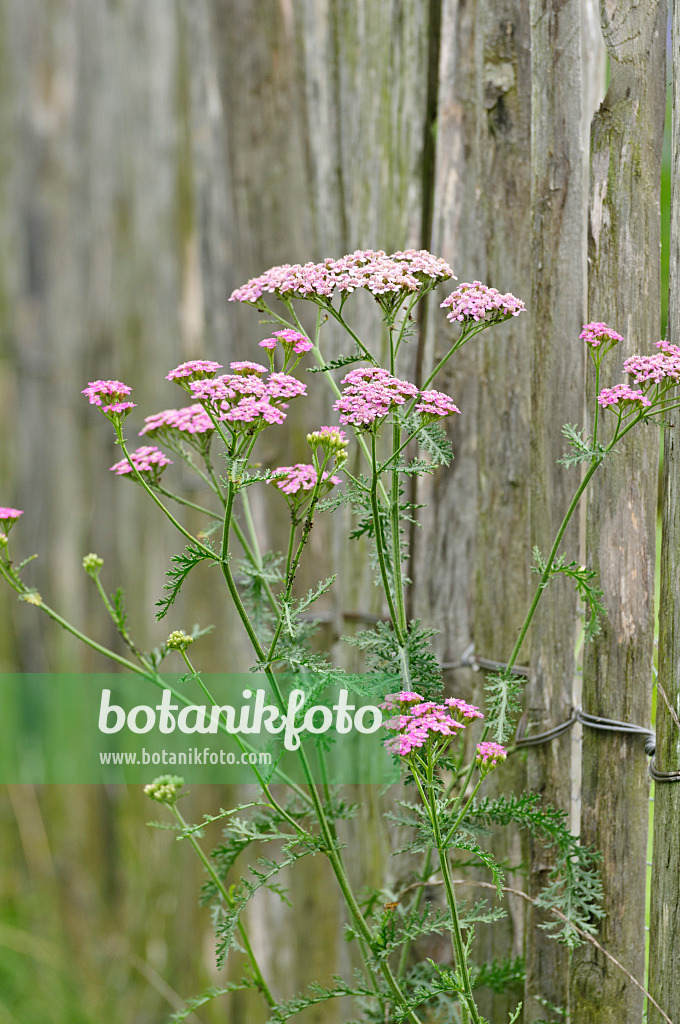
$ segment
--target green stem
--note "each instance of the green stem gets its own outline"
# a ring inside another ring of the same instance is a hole
[[[257,986],[261,992],[270,1008],[275,1009],[277,1004],[264,978],[253,950],[245,927],[239,918],[237,928],[245,951],[250,963]],[[227,907],[231,909],[233,904],[226,888],[204,851],[193,835],[189,832],[186,836],[222,897]],[[175,804],[169,806],[171,811],[182,828],[188,830],[188,824]]]
[[[476,334],[489,327],[491,323],[484,321],[480,321],[464,329],[461,335],[439,362],[427,378],[421,387],[421,391],[426,390],[454,353]]]
[[[390,614],[399,643],[403,647],[405,643],[405,638],[402,632],[400,622],[393,599],[384,548],[384,539],[377,496],[377,486],[378,482],[376,450],[376,438],[375,431],[371,431],[371,461],[372,471],[371,490],[370,494],[376,546],[382,581]]]
[[[399,503],[399,473],[395,461],[391,474],[391,529],[393,573],[399,631],[405,639],[408,633],[405,608],[403,578],[401,560]],[[394,422],[392,433],[392,441],[393,455],[399,449],[400,439],[400,427]],[[375,473],[379,472],[376,466]]]

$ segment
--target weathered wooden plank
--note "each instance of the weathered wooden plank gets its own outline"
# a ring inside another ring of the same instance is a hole
[[[531,541],[547,556],[579,480],[578,470],[567,471],[556,463],[566,446],[560,429],[564,423],[582,423],[584,403],[584,351],[579,336],[586,309],[587,197],[587,163],[584,124],[585,62],[583,56],[583,6],[580,0],[562,3],[551,0],[531,0],[532,101],[531,300],[532,365],[531,370]],[[573,705],[574,651],[577,632],[577,597],[569,580],[556,580],[544,591],[531,630],[531,676],[526,690],[525,711],[533,732],[546,731],[570,716]],[[545,1018],[545,1002],[568,1010],[569,983],[567,950],[546,939],[539,927],[546,917],[530,907],[527,916],[525,1022]],[[569,734],[527,752],[527,783],[529,791],[538,792],[549,802],[568,813],[571,808],[572,738]],[[555,859],[539,844],[529,839],[529,894],[536,895],[546,884]],[[575,515],[565,535],[561,554],[581,562],[579,519]]]
[[[529,558],[528,495],[530,392],[530,348],[528,318],[521,316],[473,340],[454,359],[437,384],[457,399],[463,414],[450,426],[455,462],[419,491],[419,499],[428,501],[414,569],[418,612],[443,630],[439,642],[443,661],[456,661],[472,640],[480,655],[500,661],[510,653],[527,603]],[[528,300],[530,293],[530,103],[529,14],[527,4],[505,1],[485,3],[443,2],[437,127],[433,249],[448,258],[461,281],[479,280]],[[506,922],[476,929],[475,956],[481,961],[522,953],[524,908],[510,899]],[[426,362],[443,355],[453,335],[438,310],[432,310]],[[480,991],[480,1009],[490,1020],[505,1019],[521,993],[494,994]],[[448,678],[455,691],[482,700],[481,677],[458,671]],[[499,857],[518,864],[522,858],[517,838],[499,837],[493,849]],[[525,767],[518,761],[505,767],[500,786],[523,789]]]
[[[665,92],[665,2],[601,4],[602,27],[611,67],[610,87],[593,124],[591,151],[589,320],[608,322],[626,338],[607,361],[602,386],[618,381],[622,357],[649,346],[659,336],[659,178]],[[599,572],[608,614],[601,636],[587,649],[584,667],[583,706],[589,713],[646,724],[650,718],[653,627],[653,588],[658,440],[654,426],[626,439],[619,458],[603,467],[588,504],[587,562]],[[644,976],[644,890],[648,804],[646,758],[638,740],[586,731],[583,740],[582,837],[601,850],[606,914],[599,932],[601,943],[639,979]],[[572,1010],[575,1018],[613,1024],[640,1022],[643,1001],[614,966],[591,947],[578,951],[573,961]],[[595,400],[591,382],[588,398],[591,409]]]
[[[668,413],[664,434],[659,629],[658,676],[656,710],[656,768],[667,772],[680,771],[680,596],[678,588],[680,577],[680,430],[677,410]],[[654,823],[649,962],[649,988],[652,996],[674,1021],[680,1014],[680,894],[680,844],[678,840],[678,823],[680,819],[680,783],[657,782],[654,789]],[[677,297],[680,283],[680,78],[677,73],[680,62],[680,5],[676,0],[671,6],[673,19],[672,56],[674,70],[673,86],[669,338],[676,346],[680,341],[680,304]],[[649,1024],[662,1024],[660,1014],[650,1005],[648,1011]]]

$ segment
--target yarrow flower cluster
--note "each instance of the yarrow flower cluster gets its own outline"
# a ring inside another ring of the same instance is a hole
[[[276,469],[269,481],[286,495],[295,495],[302,491],[312,491],[318,482],[318,470],[312,464],[297,464],[292,466],[283,466]],[[324,471],[322,475],[322,482],[327,484],[326,491],[329,487],[342,483],[341,479]]]
[[[135,469],[140,474],[145,473],[150,474],[157,480],[165,466],[173,463],[159,448],[152,446],[143,446],[130,453],[131,464],[126,458],[112,465],[109,470],[119,475],[133,474]]]
[[[287,416],[283,411],[286,407],[285,401],[306,394],[306,386],[296,378],[286,373],[272,372],[266,380],[262,376],[268,372],[261,364],[248,361],[230,363],[231,373],[208,379],[197,380],[189,383],[189,390],[193,398],[204,405],[211,407],[218,419],[232,423],[251,423],[257,422],[282,424]]]
[[[680,381],[680,348],[663,340],[656,343],[661,352],[645,356],[635,355],[625,360],[623,366],[624,372],[628,374],[636,384],[645,384],[650,381],[654,384],[665,384],[672,386]]]
[[[507,750],[501,745],[494,742],[486,741],[477,745],[476,763],[480,771],[482,777],[488,774],[499,764],[505,761],[507,757]]]
[[[382,250],[359,250],[335,260],[328,258],[321,263],[285,264],[273,267],[234,291],[229,300],[256,304],[264,293],[330,301],[335,293],[345,296],[359,289],[365,289],[375,296],[411,293],[452,277],[454,273],[446,262],[424,250],[404,250],[388,255]]]
[[[272,332],[272,336],[263,340],[259,343],[260,347],[273,351],[279,341],[283,346],[285,351],[290,351],[297,355],[301,355],[313,349],[313,343],[304,335],[292,329],[284,329]]]
[[[624,403],[638,403],[642,407],[649,407],[653,403],[640,391],[635,390],[626,384],[619,384],[609,388],[604,388],[598,396],[597,401],[603,407],[610,407]]]
[[[396,735],[385,741],[384,745],[388,752],[400,756],[406,756],[423,747],[431,740],[436,740],[444,747],[450,738],[455,737],[465,728],[465,724],[452,717],[451,713],[452,707],[461,708],[451,699],[442,704],[426,700],[414,691],[401,691],[386,696],[380,707],[389,712],[398,711],[396,716],[383,722],[385,728],[396,731]],[[460,701],[464,717],[483,717],[477,708]]]
[[[427,390],[420,393],[418,402],[414,408],[418,411],[427,419],[434,419],[444,417],[453,414],[460,414],[460,409],[455,405],[450,397],[445,394],[435,390]]]
[[[139,436],[147,435],[152,438],[176,431],[187,435],[203,435],[208,434],[214,430],[214,424],[202,405],[197,403],[180,409],[168,409],[152,415],[145,417],[145,426],[139,432]]]
[[[606,323],[600,322],[592,322],[583,326],[582,333],[578,336],[594,349],[598,348],[604,343],[609,343],[608,347],[610,348],[619,342],[623,341],[623,337],[609,327]]]
[[[0,507],[0,526],[4,534],[8,534],[11,528],[25,512],[11,507]]]
[[[126,400],[131,393],[131,387],[117,380],[99,380],[90,383],[81,393],[87,396],[91,405],[95,405],[101,408],[102,412],[106,414],[126,414],[136,405]]]
[[[145,794],[155,801],[169,805],[176,803],[184,783],[184,779],[178,776],[164,775],[155,779],[152,783],[148,784],[144,787]]]
[[[479,321],[483,320],[498,321],[508,316],[516,316],[525,310],[525,304],[510,293],[502,294],[494,288],[488,287],[478,280],[471,283],[463,283],[441,303],[440,308],[448,308],[447,319],[452,322]]]
[[[187,383],[191,381],[213,377],[217,371],[223,368],[222,364],[209,360],[198,359],[184,362],[169,372],[166,376],[167,380]]]

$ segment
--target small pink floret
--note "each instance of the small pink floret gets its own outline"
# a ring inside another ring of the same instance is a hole
[[[479,321],[488,319],[492,321],[518,315],[525,310],[525,304],[510,293],[503,294],[479,281],[463,283],[440,304],[441,308],[448,308],[447,319],[452,322]]]
[[[481,767],[490,768],[506,760],[507,756],[507,750],[501,745],[494,742],[487,741],[477,745],[477,752],[476,763]]]
[[[221,369],[222,365],[214,361],[197,359],[184,362],[169,372],[166,376],[166,380],[184,380],[188,379],[195,380],[204,378],[208,376],[213,376],[217,370]]]
[[[239,375],[262,374],[267,372],[266,368],[260,364],[252,361],[243,360],[243,361],[230,362],[230,369],[235,373]]]
[[[270,481],[275,486],[285,494],[295,494],[301,491],[311,491],[317,484],[318,474],[316,468],[310,464],[297,464],[293,466],[282,466],[275,470]],[[322,481],[335,485],[341,484],[341,477],[331,476],[325,471],[322,476]]]
[[[606,388],[601,391],[597,400],[602,407],[611,407],[626,402],[637,402],[644,407],[649,407],[653,403],[641,391],[637,391],[631,388],[626,384],[618,384],[611,388]]]
[[[161,451],[156,446],[143,446],[130,453],[131,464],[126,458],[112,465],[109,470],[119,475],[133,474],[133,467],[140,473],[152,473],[157,475],[166,465],[172,464],[171,460]]]
[[[581,333],[579,337],[593,348],[597,348],[604,342],[609,341],[615,344],[623,340],[622,336],[616,332],[604,322],[593,322],[584,325]]]
[[[124,403],[126,398],[131,394],[132,388],[122,382],[115,380],[100,380],[89,383],[81,393],[87,396],[91,404],[102,407],[104,398],[107,400],[107,408],[112,409],[117,403]],[[132,403],[128,403],[128,407],[133,407]]]
[[[10,507],[0,507],[0,524],[2,527],[6,540],[6,535],[14,524],[25,513],[21,510]]]

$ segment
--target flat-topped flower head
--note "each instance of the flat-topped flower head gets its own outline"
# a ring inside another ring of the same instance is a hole
[[[319,477],[317,468],[310,464],[297,464],[292,466],[283,466],[276,469],[270,478],[270,482],[283,493],[290,496],[295,495],[300,495],[304,492],[310,492],[316,487]],[[323,486],[323,493],[327,492],[331,487],[342,483],[341,479],[324,471],[321,478]]]
[[[485,717],[478,707],[467,703],[461,699],[457,698],[447,698],[443,701],[446,706],[454,709],[462,716],[469,719],[476,718],[482,719]]]
[[[488,741],[477,744],[476,764],[480,771],[482,778],[489,774],[497,765],[505,761],[507,757],[507,751],[501,744]]]
[[[652,403],[649,398],[645,396],[643,392],[632,389],[628,384],[618,384],[611,388],[606,388],[601,391],[597,398],[598,404],[605,408],[616,406],[621,406],[637,404],[641,407],[649,407]]]
[[[419,400],[415,406],[416,411],[420,412],[425,420],[434,421],[452,414],[460,414],[460,410],[449,396],[441,392],[434,390],[427,390],[420,393]]]
[[[90,404],[98,406],[107,418],[122,421],[136,404],[126,400],[133,389],[122,382],[115,380],[100,380],[89,383],[81,393],[88,397]]]
[[[380,707],[387,711],[397,711],[396,716],[383,722],[383,726],[396,734],[383,743],[385,747],[390,753],[400,756],[406,756],[419,749],[429,745],[436,759],[453,739],[465,728],[465,724],[453,717],[451,711],[454,706],[450,700],[442,704],[424,700],[421,695],[413,691],[400,691],[386,696]],[[476,711],[472,706],[461,703],[465,708]],[[468,718],[476,716],[468,714]]]
[[[156,482],[166,466],[172,464],[171,460],[159,449],[153,446],[143,446],[130,453],[131,464],[126,458],[110,466],[110,471],[122,476],[130,475],[135,478],[134,470]]]
[[[447,319],[452,322],[473,322],[486,320],[492,323],[499,322],[511,316],[516,316],[525,311],[525,303],[510,293],[502,294],[496,289],[485,285],[478,280],[471,283],[463,283],[440,304],[441,308],[448,308]]]
[[[596,349],[605,344],[609,349],[619,342],[623,341],[623,337],[603,322],[593,322],[584,325],[581,333],[579,337],[587,343],[591,348]]]
[[[243,398],[234,405],[226,407],[220,418],[232,424],[251,424],[257,422],[264,424],[280,424],[285,421],[286,416],[282,409],[272,404],[268,397],[262,398],[249,397]]]
[[[379,706],[381,709],[389,711],[400,711],[408,709],[413,705],[423,702],[424,698],[419,694],[413,691],[399,691],[395,693],[387,694],[384,700]]]
[[[657,346],[662,350],[650,355],[636,355],[624,360],[623,369],[632,379],[634,383],[643,385],[643,390],[647,390],[651,385],[661,385],[665,388],[672,387],[680,381],[680,348],[665,342],[658,342]]]
[[[166,380],[175,381],[184,385],[193,381],[213,377],[218,370],[222,369],[222,365],[212,360],[197,359],[187,361],[180,364],[166,375]]]
[[[176,433],[186,435],[208,435],[214,430],[214,424],[202,405],[197,403],[180,409],[168,409],[153,415],[145,417],[145,424],[138,436],[147,436],[152,438],[172,436]]]
[[[313,342],[303,334],[292,329],[283,329],[272,332],[272,337],[264,339],[258,345],[269,350],[274,350],[279,342],[283,345],[284,351],[288,349],[298,356],[313,349]]]
[[[5,537],[9,532],[12,527],[24,513],[22,510],[10,507],[0,507],[0,527]]]
[[[361,428],[366,427],[383,418],[392,410],[418,395],[418,389],[416,385],[393,376],[385,369],[378,367],[365,367],[350,371],[341,382],[344,386],[342,396],[333,404],[333,409],[340,414],[339,419],[342,424],[350,424]]]
[[[447,263],[424,250],[410,250],[400,251],[388,256],[383,250],[358,250],[339,259],[328,258],[321,263],[285,264],[273,267],[260,276],[253,278],[232,293],[230,300],[257,304],[263,295],[272,294],[280,298],[291,297],[327,302],[337,295],[343,296],[363,288],[378,298],[389,295],[395,297],[422,290],[453,276],[451,269]]]
[[[256,362],[245,360],[232,362],[230,364],[230,368],[234,374],[246,376],[255,374],[256,375],[261,375],[267,372],[267,368]]]

